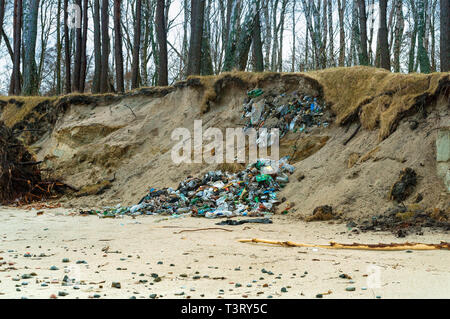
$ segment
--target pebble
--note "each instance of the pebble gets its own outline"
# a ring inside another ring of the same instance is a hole
[[[121,286],[120,282],[112,282],[112,283],[111,287],[114,288],[120,289],[121,287]]]
[[[63,263],[67,263],[70,262],[69,258],[63,258],[62,261]]]
[[[351,287],[346,287],[346,291],[354,291],[357,289],[355,287],[349,286]]]
[[[316,298],[323,298],[323,295],[322,294],[318,294],[317,293]]]
[[[50,269],[51,270],[59,270],[59,268],[55,266],[51,266]]]
[[[281,292],[286,293],[287,292],[287,288],[283,287],[281,288]]]
[[[63,297],[68,295],[69,293],[63,291],[59,291],[58,294],[58,296],[63,296]]]
[[[152,299],[155,299],[157,296],[157,294],[150,294],[150,296],[148,296]]]

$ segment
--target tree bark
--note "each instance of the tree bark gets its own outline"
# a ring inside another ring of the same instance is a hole
[[[58,0],[57,3],[57,27],[56,25],[57,31],[57,37],[56,48],[57,52],[56,63],[56,89],[55,91],[58,96],[62,93],[61,82],[61,63],[62,55],[61,34],[61,0]]]
[[[201,75],[210,75],[214,74],[212,59],[211,52],[211,47],[210,43],[211,39],[211,26],[210,15],[212,0],[209,0],[207,6],[205,7],[205,11],[203,24],[203,28],[201,61]]]
[[[264,70],[264,60],[262,46],[261,32],[260,13],[260,3],[258,2],[259,6],[257,9],[257,11],[255,19],[255,25],[253,30],[253,34],[252,45],[254,59],[255,63],[254,67],[256,72],[263,72]],[[292,53],[295,54],[295,52]]]
[[[94,74],[92,88],[93,93],[100,93],[100,86],[101,64],[102,51],[101,48],[101,38],[100,15],[100,4],[99,0],[94,0],[93,11],[94,36]]]
[[[24,28],[23,30],[24,34],[23,45],[24,49],[23,78],[23,86],[22,95],[38,95],[38,79],[36,62],[35,57],[37,30],[39,4],[39,0],[25,0],[23,14],[24,18]]]
[[[396,24],[394,34],[394,72],[400,72],[400,57],[402,41],[404,28],[404,22],[402,10],[402,4],[401,0],[396,0],[396,9],[395,7],[396,13]]]
[[[132,71],[132,80],[131,89],[135,89],[139,87],[139,58],[140,48],[141,26],[141,12],[142,4],[141,0],[136,0],[136,15],[134,29],[134,35],[133,48]]]
[[[81,49],[81,56],[80,77],[80,81],[79,88],[80,92],[84,92],[85,90],[86,77],[87,67],[87,43],[88,21],[88,0],[84,0],[83,3],[83,14],[82,12],[83,22],[82,42]]]
[[[332,0],[328,0],[328,11],[329,39],[329,56],[330,66],[335,68],[336,64],[334,52],[334,40],[333,21],[333,9]]]
[[[450,0],[440,0],[440,24],[441,22],[440,31],[440,54],[441,68],[441,72],[450,72]]]
[[[65,93],[67,94],[71,92],[71,62],[70,41],[69,35],[68,18],[68,0],[64,0],[64,35],[65,57]]]
[[[338,0],[338,7],[339,19],[340,37],[340,41],[339,62],[339,66],[344,68],[345,64],[345,31],[344,20],[344,16],[346,5],[346,0],[342,0],[341,4],[341,0]]]
[[[388,40],[387,21],[386,23],[387,11],[387,0],[380,0],[379,4],[380,6],[380,19],[379,34],[380,66],[390,71],[390,58]]]
[[[75,32],[75,44],[76,42],[75,50],[74,67],[73,74],[72,91],[77,92],[81,91],[80,90],[80,85],[81,63],[81,59],[82,37],[82,29],[77,26]],[[75,0],[75,4],[81,9],[81,0]]]
[[[246,69],[248,59],[248,55],[250,48],[251,43],[254,32],[255,23],[257,14],[257,10],[259,2],[259,0],[253,0],[250,7],[244,22],[244,25],[240,33],[237,54],[237,63],[238,69],[242,71]]]
[[[13,66],[12,79],[10,87],[10,95],[21,95],[21,80],[20,71],[21,49],[21,45],[22,15],[23,6],[22,0],[15,0],[14,5],[14,17],[13,21],[14,27],[13,25],[14,30],[13,32],[14,42],[13,47],[14,45],[14,57]]]
[[[101,66],[100,79],[100,92],[105,93],[110,91],[108,70],[109,66],[110,39],[109,36],[109,15],[108,11],[109,1],[107,0],[102,0],[101,13],[101,18],[102,40],[101,39],[102,47]]]
[[[361,42],[359,56],[359,63],[362,65],[368,65],[368,55],[367,44],[368,40],[367,33],[367,14],[366,9],[365,0],[359,0],[359,8],[360,30],[360,40]]]
[[[156,12],[155,19],[156,30],[158,43],[159,47],[159,54],[158,77],[158,86],[168,86],[168,67],[167,44],[167,34],[165,20],[165,13],[164,9],[165,5],[165,0],[157,0]]]
[[[114,27],[115,39],[114,37],[115,42],[114,47],[116,67],[116,87],[118,92],[124,92],[124,82],[123,59],[122,41],[121,20],[121,0],[114,0]]]
[[[239,23],[239,12],[238,8],[240,5],[240,0],[233,0],[230,16],[229,31],[228,31],[226,48],[225,53],[225,57],[223,69],[225,71],[230,71],[235,65],[236,46],[237,46],[238,33],[237,31]],[[195,2],[200,0],[192,0]],[[192,20],[191,23],[192,26]]]
[[[196,75],[200,74],[201,70],[201,51],[203,34],[204,14],[205,0],[191,0],[191,31],[189,51],[188,60],[187,75]]]
[[[431,69],[428,54],[426,50],[424,45],[425,31],[425,22],[426,24],[425,15],[425,0],[418,0],[418,38],[418,60],[420,67],[421,73],[430,73]]]

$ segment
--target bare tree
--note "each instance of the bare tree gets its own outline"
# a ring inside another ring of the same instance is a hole
[[[158,86],[168,86],[168,65],[167,42],[167,38],[165,12],[165,0],[157,0],[156,12],[155,19],[156,30],[159,48],[159,54],[158,77]]]
[[[260,3],[258,0],[258,7],[256,11],[255,24],[253,30],[252,42],[253,54],[255,63],[254,67],[256,72],[263,72],[264,70],[264,64],[263,49],[261,37],[260,7]],[[295,64],[295,53],[293,52],[294,57],[293,60],[293,64]],[[295,41],[294,44],[295,46]]]
[[[87,67],[87,44],[88,22],[88,0],[83,0],[83,14],[82,12],[83,21],[82,25],[83,25],[82,39],[81,48],[81,56],[80,75],[80,79],[79,88],[80,92],[84,92],[85,91],[85,87]]]
[[[116,69],[116,86],[118,92],[124,92],[124,80],[123,61],[122,42],[121,19],[121,0],[114,0],[114,32],[115,36],[114,39],[115,43],[114,46]]]
[[[404,21],[402,9],[402,4],[401,0],[396,0],[395,6],[396,16],[396,22],[394,34],[395,34],[394,45],[394,57],[393,61],[394,67],[394,72],[400,72],[400,58],[402,41],[403,37],[404,25]]]
[[[187,70],[187,75],[200,74],[201,64],[200,58],[201,56],[201,51],[203,32],[203,24],[204,14],[205,0],[191,0],[191,31]]]
[[[94,3],[93,8],[93,13],[94,35],[94,72],[92,88],[92,93],[100,93],[100,86],[101,64],[102,53],[101,42],[101,38],[100,15],[100,4],[99,0],[93,0]]]
[[[430,73],[430,68],[431,70],[428,54],[426,50],[424,45],[425,31],[425,25],[426,21],[425,16],[425,0],[417,0],[418,12],[418,61],[420,65],[420,69],[422,73]]]
[[[136,15],[134,29],[133,57],[132,62],[132,81],[131,88],[134,89],[139,86],[139,56],[140,48],[141,26],[141,12],[142,4],[141,0],[136,0]]]
[[[76,42],[75,54],[74,65],[73,74],[72,91],[77,92],[81,91],[80,90],[80,86],[81,64],[81,58],[82,54],[81,50],[82,46],[82,31],[81,26],[79,27],[77,26],[75,31],[76,35],[75,44]],[[75,0],[75,4],[80,8],[81,8],[81,0]]]
[[[380,8],[379,35],[378,34],[379,40],[380,62],[380,66],[385,69],[390,70],[390,58],[388,40],[387,24],[386,20],[387,12],[387,0],[380,0],[379,3]]]
[[[440,24],[441,22],[440,31],[440,50],[441,72],[450,72],[450,0],[440,0]]]
[[[13,68],[12,79],[10,87],[10,92],[9,90],[10,95],[21,95],[21,80],[20,71],[21,49],[21,45],[22,15],[23,6],[22,4],[22,0],[15,0],[14,5],[14,19],[13,24],[14,32],[13,30],[14,36],[13,34],[14,40],[14,51]]]
[[[346,7],[346,0],[338,0],[338,9],[339,19],[340,39],[339,62],[339,66],[342,67],[345,65],[345,32],[344,19],[344,15]]]
[[[101,23],[102,37],[101,41],[102,45],[101,68],[100,77],[100,92],[105,93],[110,91],[109,80],[109,71],[108,73],[109,65],[110,39],[109,36],[109,14],[108,10],[109,2],[108,0],[102,0],[101,13]]]
[[[37,33],[37,27],[39,4],[39,0],[25,0],[23,8],[23,12],[24,26],[23,31],[24,35],[23,44],[24,49],[23,78],[23,85],[22,94],[27,95],[38,95],[38,77],[35,56]]]
[[[68,0],[64,0],[64,35],[65,57],[65,93],[70,93],[71,91],[71,62],[70,41],[69,35],[68,16]]]
[[[366,9],[365,0],[359,0],[359,8],[360,30],[360,42],[361,44],[359,48],[360,49],[359,56],[359,63],[362,65],[368,65],[369,61],[368,60],[368,55],[367,44],[368,40],[367,31],[367,14]]]

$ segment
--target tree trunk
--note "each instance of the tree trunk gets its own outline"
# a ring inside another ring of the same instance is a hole
[[[262,46],[261,33],[260,12],[260,8],[258,8],[255,20],[255,26],[253,30],[253,34],[252,45],[254,59],[255,63],[254,67],[256,72],[263,72],[264,70],[264,60]]]
[[[428,54],[424,46],[425,28],[425,5],[424,0],[419,0],[417,4],[418,4],[418,54],[418,60],[420,67],[421,73],[430,73],[430,64]]]
[[[14,5],[14,17],[13,26],[14,30],[13,32],[14,42],[13,47],[14,45],[14,55],[13,66],[12,79],[10,87],[10,95],[21,95],[21,80],[20,71],[21,49],[21,44],[22,16],[22,12],[23,8],[22,4],[22,0],[15,0]]]
[[[263,43],[265,50],[264,61],[265,69],[269,69],[270,68],[270,64],[271,42],[272,41],[271,34],[272,34],[271,27],[269,9],[269,0],[263,0],[264,25],[264,43]]]
[[[238,8],[240,4],[240,0],[233,0],[231,13],[230,14],[230,18],[229,31],[227,37],[227,43],[225,53],[225,57],[223,69],[225,71],[230,71],[235,65],[236,46],[237,46],[238,33],[237,31],[239,23],[239,12]],[[200,0],[193,0],[193,3],[198,1]],[[192,26],[192,20],[191,23]]]
[[[418,22],[417,13],[414,0],[410,0],[409,3],[410,3],[413,20],[413,29],[411,33],[410,42],[409,58],[408,65],[408,72],[410,73],[414,72],[415,68],[414,69],[415,61],[415,51],[417,35],[417,24]]]
[[[99,0],[94,0],[93,12],[94,36],[94,73],[92,89],[92,93],[100,93],[100,86],[101,64],[101,56],[102,58],[101,43],[100,10],[100,4]]]
[[[82,52],[81,54],[82,42],[82,32],[81,25],[79,28],[77,25],[75,32],[75,42],[76,44],[75,49],[74,68],[73,73],[74,71],[73,78],[72,87],[72,91],[77,92],[81,91],[80,90],[80,85],[81,63],[81,58]],[[75,4],[81,9],[81,0],[75,0]]]
[[[109,78],[109,74],[108,70],[109,66],[110,40],[109,35],[109,14],[108,10],[109,2],[108,0],[102,0],[101,13],[101,18],[102,40],[101,39],[102,47],[101,66],[100,79],[100,92],[105,93],[110,91]]]
[[[334,40],[333,21],[333,11],[332,0],[328,0],[328,15],[329,35],[329,57],[330,65],[331,67],[335,67],[336,65],[334,53]]]
[[[205,10],[204,20],[203,25],[203,29],[201,61],[201,75],[210,75],[214,74],[211,53],[211,45],[210,47],[211,34],[210,30],[211,30],[210,24],[211,24],[210,18],[210,14],[212,1],[209,0]]]
[[[254,32],[255,23],[257,14],[257,10],[259,6],[259,0],[252,0],[251,5],[248,12],[244,22],[244,25],[240,33],[237,54],[237,63],[238,69],[242,71],[246,69],[248,59],[248,55],[252,39]]]
[[[23,44],[24,48],[23,79],[23,86],[22,95],[38,95],[38,83],[37,68],[35,58],[37,31],[37,27],[39,4],[39,0],[25,0],[23,11],[24,26],[23,30],[24,34]]]
[[[61,34],[61,24],[60,19],[61,21],[61,0],[57,0],[57,24],[56,29],[57,27],[57,37],[56,48],[57,52],[56,63],[56,89],[55,91],[58,96],[62,93],[61,82],[61,63],[62,55]]]
[[[71,62],[70,41],[69,35],[68,18],[68,0],[64,0],[64,35],[65,57],[65,93],[67,94],[71,92]]]
[[[136,19],[134,27],[133,55],[132,66],[132,80],[131,89],[135,89],[139,87],[139,58],[140,48],[141,26],[141,9],[142,5],[141,0],[136,0]]]
[[[360,0],[353,0],[352,11],[352,33],[350,46],[349,65],[349,66],[358,64],[357,58],[356,56],[356,52],[360,52],[360,45],[361,47],[360,38],[360,31],[358,19],[359,12],[358,11],[358,1]]]
[[[440,0],[440,24],[441,22],[440,31],[440,54],[441,68],[441,72],[450,72],[450,0]]]
[[[368,59],[367,40],[368,39],[367,34],[367,14],[366,9],[365,0],[359,0],[359,8],[360,30],[360,40],[361,42],[359,56],[359,63],[362,65],[368,65],[369,63]]]
[[[79,88],[80,92],[84,92],[85,90],[86,77],[87,67],[87,43],[88,21],[88,0],[84,0],[83,3],[83,14],[82,12],[83,22],[82,42],[81,49],[81,56],[80,77],[80,81]]]
[[[205,0],[191,0],[191,31],[189,51],[188,60],[187,75],[196,75],[200,74],[201,70],[201,55],[203,32],[204,16]]]
[[[158,43],[159,47],[159,54],[158,77],[158,86],[168,86],[168,67],[167,44],[167,36],[165,20],[165,14],[164,10],[165,4],[165,0],[157,0],[156,12],[155,19],[156,30]]]
[[[390,70],[390,58],[388,40],[387,24],[386,20],[387,14],[387,0],[380,0],[379,4],[380,6],[380,14],[379,39],[380,61],[380,66],[385,69]]]
[[[396,0],[396,23],[394,35],[394,72],[400,72],[400,57],[402,41],[404,28],[404,22],[402,10],[402,4],[401,0]]]
[[[123,59],[122,41],[121,20],[121,0],[114,0],[114,29],[115,39],[114,37],[115,42],[114,47],[116,67],[116,87],[118,92],[124,92],[124,82]]]
[[[345,31],[344,20],[344,16],[346,5],[346,0],[342,0],[341,4],[341,0],[338,0],[338,7],[339,19],[340,37],[340,41],[339,62],[339,66],[344,68],[345,64]]]

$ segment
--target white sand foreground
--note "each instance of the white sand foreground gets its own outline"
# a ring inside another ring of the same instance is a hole
[[[101,219],[96,216],[73,216],[68,209],[43,209],[44,214],[0,206],[0,298],[49,298],[53,295],[59,298],[217,298],[316,298],[316,294],[325,293],[324,298],[450,298],[450,250],[420,251],[365,251],[278,247],[261,244],[238,243],[237,239],[258,238],[277,240],[288,240],[303,243],[326,244],[330,241],[370,243],[413,242],[436,243],[450,240],[449,233],[426,231],[423,236],[411,235],[404,239],[399,239],[388,233],[368,233],[356,234],[349,232],[345,224],[307,223],[284,217],[274,217],[274,224],[247,224],[236,226],[215,226],[216,221],[203,218],[168,218],[161,216],[126,217],[121,219]],[[179,231],[215,227],[232,231],[218,229],[198,231]],[[120,288],[111,287],[113,282],[120,283]],[[340,278],[344,273],[352,278]],[[355,291],[346,291],[353,286]]]

